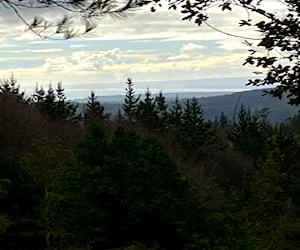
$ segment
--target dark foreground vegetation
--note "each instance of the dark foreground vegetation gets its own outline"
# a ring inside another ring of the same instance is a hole
[[[0,92],[0,249],[106,249],[141,250],[167,249],[243,250],[258,249],[287,250],[300,249],[300,116],[295,116],[283,124],[275,126],[268,124],[266,111],[251,112],[241,105],[233,122],[222,114],[214,121],[204,121],[203,111],[197,99],[187,100],[183,106],[177,100],[167,107],[163,94],[153,97],[148,90],[143,100],[135,95],[132,82],[128,79],[124,102],[118,116],[112,119],[92,92],[84,116],[76,114],[76,107],[66,100],[62,86],[45,90],[38,88],[30,98],[21,93],[14,78],[1,83]]]

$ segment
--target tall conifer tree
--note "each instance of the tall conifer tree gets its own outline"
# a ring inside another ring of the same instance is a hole
[[[37,86],[34,94],[31,100],[32,104],[42,111],[41,112],[45,114],[49,120],[67,120],[71,121],[80,120],[80,115],[77,114],[77,106],[68,101],[64,93],[64,90],[61,83],[59,81],[55,90],[50,83],[47,91],[44,90],[43,87],[38,88]]]
[[[91,91],[91,93],[89,97],[88,96],[88,101],[85,113],[85,120],[88,122],[99,122],[105,119],[109,118],[110,114],[108,114],[104,112],[105,110],[104,106],[97,100],[97,97],[94,91]]]
[[[158,113],[156,109],[156,105],[154,97],[151,97],[151,93],[147,87],[147,90],[145,94],[145,98],[139,102],[138,109],[138,119],[142,124],[143,122],[144,126],[153,128],[157,127],[158,123]]]
[[[126,94],[122,108],[124,112],[125,118],[130,122],[135,122],[138,108],[138,103],[140,99],[140,96],[137,97],[135,96],[134,85],[132,81],[132,79],[128,78],[126,82],[127,86],[125,89],[126,93]]]

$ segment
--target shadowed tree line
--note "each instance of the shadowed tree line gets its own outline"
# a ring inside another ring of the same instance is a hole
[[[299,116],[292,117],[284,123],[275,126],[268,123],[266,110],[254,112],[243,106],[238,109],[235,121],[231,121],[221,113],[214,121],[203,120],[204,111],[198,99],[189,99],[182,103],[177,99],[168,105],[162,92],[153,96],[148,88],[143,98],[135,93],[133,80],[127,79],[123,106],[115,118],[108,114],[93,91],[90,96],[83,116],[76,113],[76,106],[67,99],[61,84],[45,89],[37,87],[31,97],[26,97],[15,80],[12,78],[1,82],[0,87],[0,249],[139,249],[185,249],[229,250],[260,249],[300,249],[300,217],[299,213],[300,163]]]

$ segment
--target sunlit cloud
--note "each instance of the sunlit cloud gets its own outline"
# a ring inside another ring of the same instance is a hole
[[[87,46],[84,44],[79,44],[75,45],[77,44],[74,44],[70,45],[70,48],[82,48]]]
[[[56,57],[46,58],[43,68],[49,71],[66,71],[70,72],[75,71],[97,71],[102,69],[106,65],[110,65],[120,60],[122,56],[122,52],[116,48],[115,49],[106,51],[93,52],[81,51],[74,52],[68,57]]]
[[[258,39],[262,36],[255,28],[243,27],[238,27],[239,20],[248,18],[247,13],[239,8],[234,8],[232,12],[221,12],[214,7],[209,10],[210,17],[209,24],[213,27],[209,27],[204,24],[200,27],[191,22],[181,20],[182,16],[178,12],[161,9],[152,14],[148,8],[134,12],[129,17],[122,19],[113,19],[107,16],[100,20],[98,28],[86,35],[66,41],[43,40],[29,31],[25,32],[26,26],[7,10],[0,10],[0,67],[0,78],[7,77],[13,74],[26,86],[34,86],[37,82],[44,83],[60,81],[75,85],[79,83],[122,82],[128,77],[133,77],[139,81],[212,78],[236,77],[249,76],[255,70],[241,65],[247,56],[249,47],[244,43],[245,39],[256,46],[259,40],[248,40],[248,38]],[[24,15],[29,21],[36,14],[42,15],[53,20],[58,16],[56,11],[47,10],[37,11],[27,10]],[[279,1],[271,0],[262,1],[279,14],[283,11]],[[251,18],[255,20],[256,16],[252,14]],[[218,33],[214,28],[223,31]],[[234,35],[230,36],[223,33],[224,32]]]
[[[201,45],[193,43],[186,43],[188,44],[184,44],[180,50],[179,54],[174,56],[171,56],[167,59],[172,60],[186,60],[195,58],[199,58],[202,57],[202,52],[204,47]]]

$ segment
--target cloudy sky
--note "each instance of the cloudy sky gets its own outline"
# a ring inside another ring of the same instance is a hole
[[[67,40],[54,41],[50,40],[43,40],[30,32],[25,32],[25,26],[12,11],[0,6],[0,79],[8,77],[12,74],[16,77],[23,87],[32,88],[38,83],[45,85],[62,81],[65,86],[86,84],[87,88],[93,84],[119,84],[124,82],[128,76],[132,78],[137,82],[144,81],[163,81],[210,78],[245,77],[253,76],[253,68],[242,66],[243,60],[247,57],[249,48],[243,43],[245,39],[240,39],[227,36],[217,32],[206,26],[199,27],[190,22],[181,21],[181,16],[176,12],[161,9],[154,13],[150,12],[149,7],[132,12],[127,18],[121,19],[106,17],[99,21],[99,25],[97,29],[87,35]],[[220,14],[215,9],[211,9],[211,16],[210,23],[221,30],[241,36],[259,38],[260,34],[249,27],[237,27],[237,21],[247,18],[246,12],[241,9],[236,9],[232,12]],[[265,0],[265,5],[279,12],[282,7],[279,0]],[[51,18],[56,18],[57,14],[52,10],[47,10],[45,15]],[[23,14],[30,19],[36,14],[28,11]],[[254,44],[258,42],[249,40]]]

